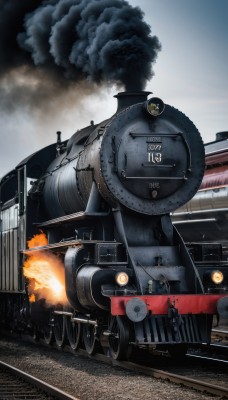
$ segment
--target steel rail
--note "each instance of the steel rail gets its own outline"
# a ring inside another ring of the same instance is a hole
[[[80,349],[77,353],[85,356],[111,365],[120,367],[124,369],[147,375],[157,379],[167,380],[172,383],[181,384],[189,388],[195,389],[201,392],[206,392],[210,394],[221,396],[228,399],[228,388],[215,385],[207,382],[194,379],[184,376],[177,374],[171,373],[164,370],[156,369],[131,362],[127,361],[121,361],[115,360],[110,357],[100,354],[90,355],[84,350]]]
[[[198,391],[220,396],[228,399],[228,388],[215,385],[207,382],[194,379],[178,374],[176,374],[162,370],[149,367],[143,365],[128,361],[119,361],[112,358],[106,355],[98,353],[91,355],[88,354],[86,350],[79,348],[76,353],[79,355],[99,361],[113,366],[117,366],[122,368],[126,370],[142,373],[153,378],[167,380],[173,383],[180,384],[189,388],[195,389]],[[227,366],[227,360],[212,359],[207,357],[201,356],[196,356],[192,355],[190,358],[200,359],[204,360],[208,360],[215,363],[220,364]],[[69,351],[66,346],[65,350],[70,352],[74,354],[75,352],[69,348]]]
[[[223,365],[227,367],[228,365],[228,361],[223,359],[224,360],[220,359],[214,358],[206,356],[193,354],[186,354],[186,357],[192,359],[206,361],[210,363],[218,364],[219,365],[220,363],[220,366]]]
[[[98,353],[93,355],[89,355],[86,350],[82,349],[78,349],[76,354],[99,361],[100,361],[109,365],[116,366],[122,368],[126,370],[135,372],[142,373],[148,376],[159,379],[167,380],[173,383],[180,384],[189,388],[195,389],[198,391],[220,396],[228,399],[228,388],[215,385],[205,381],[201,381],[177,374],[172,373],[164,370],[148,367],[143,365],[128,361],[119,361],[112,358],[103,354]],[[210,359],[208,360],[217,363],[223,363],[226,367],[227,363],[225,360],[218,360]],[[70,399],[75,400],[80,400],[66,394],[68,397],[58,397],[60,399],[66,400]],[[75,353],[68,345],[64,348],[66,352]],[[192,355],[191,358],[196,358],[205,360],[207,357],[196,356]],[[43,343],[44,345],[49,347],[47,344]],[[58,391],[62,394],[61,390]],[[53,394],[53,392],[49,394]],[[65,395],[64,391],[63,394]]]
[[[201,345],[200,349],[210,354],[211,353],[223,354],[223,356],[228,358],[228,345],[225,345],[212,343],[210,344],[205,344]]]
[[[228,331],[217,329],[212,329],[212,335],[221,337],[222,338],[228,338]]]
[[[211,384],[207,382],[198,380],[172,373],[161,370],[156,369],[142,366],[138,366],[137,364],[127,362],[125,363],[115,362],[114,364],[130,370],[140,372],[153,377],[160,379],[167,380],[174,383],[181,384],[190,388],[192,388],[202,392],[205,392],[228,398],[228,390],[227,388]]]
[[[70,395],[63,391],[39,379],[16,368],[4,362],[0,361],[0,369],[3,369],[19,377],[28,383],[37,388],[41,390],[47,394],[55,397],[56,399],[61,400],[79,400],[79,399],[75,397]]]

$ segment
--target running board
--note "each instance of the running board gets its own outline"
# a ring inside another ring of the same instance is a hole
[[[83,220],[85,219],[98,218],[106,217],[111,213],[107,212],[88,212],[84,211],[86,212],[80,212],[63,216],[61,217],[50,220],[41,223],[35,224],[40,228],[57,226],[62,224],[69,223],[68,224],[78,220]]]
[[[80,246],[100,243],[109,245],[112,244],[116,244],[114,245],[122,244],[118,242],[108,241],[92,240],[85,240],[77,239],[75,240],[66,241],[50,244],[48,244],[44,246],[33,247],[33,248],[21,250],[22,254],[27,254],[37,252],[50,251],[59,250],[63,250],[64,248]]]

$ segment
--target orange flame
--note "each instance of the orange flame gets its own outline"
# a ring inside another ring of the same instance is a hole
[[[65,290],[65,283],[64,266],[62,261],[57,255],[44,251],[37,251],[30,254],[24,263],[23,270],[24,274],[29,280],[29,298],[31,302],[39,299],[44,298],[48,304],[65,303],[66,305],[67,301]],[[43,233],[34,236],[28,243],[29,250],[34,247],[43,246],[48,243],[46,235]]]
[[[29,296],[29,300],[31,303],[36,301],[35,294],[33,293]]]
[[[44,246],[48,244],[48,240],[45,234],[41,231],[41,233],[36,235],[30,240],[27,243],[29,249],[36,247],[43,246]]]

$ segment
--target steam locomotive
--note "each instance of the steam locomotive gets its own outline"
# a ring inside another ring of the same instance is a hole
[[[88,353],[92,354],[100,346],[115,359],[127,358],[133,346],[151,346],[167,350],[172,354],[184,354],[189,346],[210,342],[213,315],[217,313],[218,305],[226,300],[224,288],[227,288],[227,278],[214,289],[205,293],[203,282],[193,261],[178,231],[172,223],[170,213],[182,206],[192,198],[199,188],[204,174],[204,146],[198,130],[184,114],[155,97],[147,99],[149,92],[123,92],[116,95],[118,102],[117,112],[110,118],[95,126],[92,121],[90,126],[76,132],[68,141],[61,142],[60,132],[56,143],[44,148],[27,158],[1,180],[1,250],[0,299],[1,321],[9,324],[14,329],[35,329],[43,334],[49,344],[54,338],[58,346],[63,346],[66,335],[72,349],[76,349],[83,343]],[[23,266],[27,257],[38,252],[57,255],[64,265],[67,305],[57,301],[49,307],[44,297],[31,302],[29,295],[29,284],[23,273]],[[46,234],[48,241],[45,245],[27,249],[26,242],[40,230]],[[213,280],[221,273],[215,269]],[[28,191],[28,181],[31,186]]]

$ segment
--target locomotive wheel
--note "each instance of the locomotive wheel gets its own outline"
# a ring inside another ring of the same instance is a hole
[[[86,324],[83,327],[83,337],[85,348],[88,354],[92,355],[92,354],[96,353],[98,346],[98,342],[96,336],[96,329],[94,325]]]
[[[77,350],[79,347],[81,339],[81,324],[71,320],[72,319],[68,318],[66,320],[66,328],[67,336],[70,346],[72,350]]]
[[[54,340],[53,333],[53,329],[51,325],[47,325],[43,330],[43,334],[45,343],[49,345],[51,345],[52,344]]]
[[[56,343],[59,348],[63,347],[63,346],[65,343],[65,336],[66,328],[65,330],[66,324],[66,318],[63,316],[59,315],[55,315],[54,320],[54,330],[53,328]]]
[[[32,337],[34,341],[34,342],[38,342],[40,338],[40,333],[38,328],[36,327],[34,327],[32,333]]]
[[[129,344],[129,325],[125,318],[118,316],[116,317],[111,317],[109,326],[109,330],[111,333],[109,337],[109,342],[111,357],[117,360],[128,359],[131,353],[132,349],[132,348]]]

